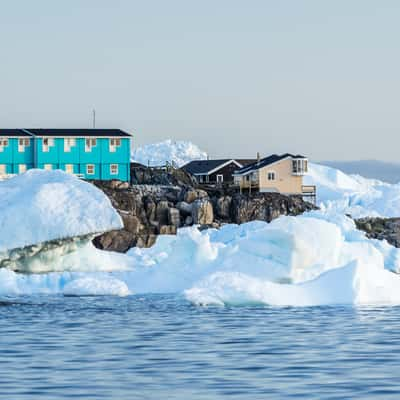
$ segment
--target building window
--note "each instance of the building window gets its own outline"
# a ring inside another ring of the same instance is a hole
[[[73,164],[66,164],[65,167],[65,171],[70,174],[73,174],[74,172]]]
[[[42,145],[42,151],[45,152],[49,152],[49,148],[54,146],[54,139],[52,138],[43,138]]]
[[[52,164],[44,164],[44,170],[51,171],[52,169]]]
[[[5,139],[0,139],[0,152],[3,152],[5,147],[9,146],[8,145],[8,140],[7,138]]]
[[[116,150],[121,144],[121,139],[117,139],[113,138],[115,139],[109,139],[109,151],[112,152],[116,152]]]
[[[275,172],[271,171],[267,173],[267,177],[268,181],[274,181],[276,178],[276,176]]]
[[[203,175],[199,175],[198,178],[199,183],[203,183]]]
[[[223,183],[224,178],[222,174],[218,174],[216,177],[217,181],[217,183]]]
[[[292,160],[292,172],[295,174],[304,174],[308,172],[308,160],[306,159],[296,159]]]
[[[27,168],[26,164],[19,164],[18,169],[19,173],[23,173],[26,172]]]
[[[24,152],[26,147],[29,147],[30,145],[30,140],[25,138],[21,138],[19,139],[18,140],[18,152]]]
[[[93,147],[95,147],[97,144],[97,140],[95,139],[88,138],[86,139],[85,140],[85,152],[91,152]]]
[[[113,175],[118,175],[118,164],[111,164],[110,167],[110,174]]]
[[[0,175],[5,175],[6,173],[6,164],[0,164]]]
[[[64,141],[64,152],[69,152],[71,151],[71,147],[74,147],[76,144],[75,138],[65,138]]]
[[[94,175],[95,171],[95,166],[92,164],[88,164],[86,167],[86,174],[89,175]]]

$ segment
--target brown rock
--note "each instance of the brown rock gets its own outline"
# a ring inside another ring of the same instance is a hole
[[[209,225],[213,223],[214,217],[213,208],[211,202],[208,200],[196,200],[193,204],[192,215],[193,222],[194,224],[205,225]]]

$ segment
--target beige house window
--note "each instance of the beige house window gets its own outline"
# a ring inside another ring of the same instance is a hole
[[[3,152],[5,147],[9,146],[8,145],[8,140],[7,138],[5,139],[0,139],[0,152]]]
[[[93,175],[95,172],[95,168],[94,164],[88,164],[86,167],[86,171],[87,175]]]
[[[26,164],[19,164],[18,169],[19,173],[23,173],[26,172],[27,168]]]
[[[53,168],[52,169],[52,164],[44,164],[44,169],[48,171],[52,170]]]
[[[49,152],[49,148],[54,146],[54,139],[52,138],[43,138],[42,145],[42,151],[45,152]]]
[[[118,164],[111,164],[110,167],[110,174],[113,175],[118,175]]]
[[[308,172],[308,160],[306,159],[296,159],[292,160],[292,170],[293,174],[304,174]]]
[[[76,145],[76,141],[75,138],[65,138],[64,141],[64,152],[70,152],[72,147],[74,147]]]
[[[70,174],[73,174],[74,172],[73,164],[66,164],[65,167],[65,171]]]
[[[94,137],[94,139],[87,138],[86,140],[85,138],[85,152],[91,152],[93,147],[95,147],[97,145],[97,141]]]
[[[30,140],[25,138],[22,138],[18,139],[18,152],[25,152],[25,148],[30,146]]]
[[[269,171],[267,174],[267,179],[268,181],[272,181],[276,180],[276,173],[273,171]]]
[[[112,152],[116,152],[116,150],[121,144],[121,139],[109,139],[109,151]]]

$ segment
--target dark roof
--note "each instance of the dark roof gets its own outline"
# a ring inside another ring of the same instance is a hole
[[[286,154],[279,155],[275,154],[262,159],[246,166],[235,171],[235,174],[245,174],[254,171],[271,164],[284,159],[288,157],[295,158],[307,158],[301,155],[295,155],[288,153],[284,153]]]
[[[191,174],[206,174],[215,169],[232,160],[234,159],[221,159],[219,160],[198,160],[192,161],[182,167],[185,171]]]
[[[62,137],[64,136],[85,137],[89,136],[98,137],[131,137],[131,135],[119,129],[25,129],[34,135],[39,136],[58,136]]]
[[[247,165],[255,163],[258,160],[256,159],[235,159],[235,161],[236,161],[242,165],[244,166],[248,166]]]
[[[32,136],[28,134],[28,133],[21,129],[0,129],[0,136],[11,137],[23,137]]]

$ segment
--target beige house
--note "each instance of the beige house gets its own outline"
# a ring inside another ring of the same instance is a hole
[[[273,155],[259,160],[254,163],[239,169],[234,172],[234,183],[239,186],[240,190],[266,192],[276,192],[288,195],[294,195],[315,196],[315,186],[303,186],[303,176],[308,172],[308,161],[306,157],[299,155],[287,154],[280,155]]]

